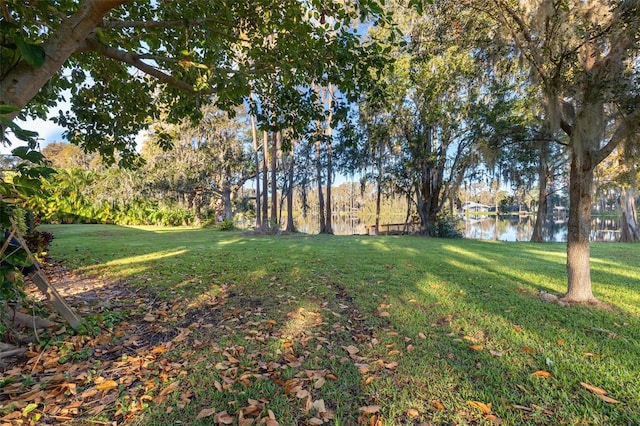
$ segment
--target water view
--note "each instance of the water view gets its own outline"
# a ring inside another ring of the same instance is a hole
[[[468,218],[463,221],[463,233],[466,238],[505,241],[529,241],[532,235],[535,218],[531,216],[488,216],[478,218]],[[612,242],[620,239],[619,218],[604,217],[592,217],[591,241],[605,241]],[[567,238],[567,220],[559,220],[549,216],[544,222],[543,233],[546,241],[564,242]]]
[[[535,218],[531,216],[469,216],[460,220],[460,227],[465,238],[504,241],[529,241],[532,235]],[[618,217],[602,217],[592,217],[592,224],[591,241],[618,241],[620,234]],[[333,219],[334,235],[366,235],[372,233],[373,221],[361,220],[355,217],[350,219],[343,217]],[[567,225],[566,218],[561,218],[550,216],[545,220],[543,230],[545,241],[564,242],[567,238]],[[307,222],[297,224],[297,228],[300,232],[309,233],[318,233],[318,224]],[[387,230],[392,231],[401,231],[403,227],[399,220],[399,223],[390,225],[385,223],[381,227],[380,233],[384,234]]]

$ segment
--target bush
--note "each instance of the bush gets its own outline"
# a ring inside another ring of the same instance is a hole
[[[231,219],[224,219],[224,220],[218,223],[217,225],[217,229],[223,231],[227,231],[234,230],[235,228],[234,221]]]
[[[446,214],[439,214],[434,225],[434,230],[433,235],[437,237],[444,238],[462,238],[463,234],[458,225],[458,221],[454,218]]]

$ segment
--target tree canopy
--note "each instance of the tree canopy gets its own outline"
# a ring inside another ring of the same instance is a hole
[[[258,90],[276,79],[297,90],[289,91],[291,96],[302,96],[312,82],[331,82],[338,85],[344,93],[355,93],[357,86],[372,76],[371,70],[381,68],[381,49],[374,43],[362,44],[357,27],[368,20],[380,20],[385,17],[376,0],[363,1],[352,4],[333,0],[298,0],[218,1],[213,5],[206,0],[167,2],[112,0],[57,0],[26,3],[20,0],[3,0],[0,27],[0,102],[21,109],[8,117],[31,115],[44,118],[51,107],[68,96],[71,106],[69,112],[60,112],[56,120],[68,129],[66,138],[90,151],[98,151],[111,160],[118,152],[123,163],[130,162],[135,149],[133,136],[163,114],[169,121],[178,122],[183,116],[199,116],[199,106],[214,101],[219,106],[230,109],[248,99],[253,90]]]

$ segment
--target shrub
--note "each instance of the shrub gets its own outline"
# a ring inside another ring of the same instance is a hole
[[[234,221],[231,219],[224,219],[224,220],[218,223],[217,225],[217,229],[223,231],[229,231],[235,229]]]
[[[433,235],[437,237],[444,238],[462,238],[463,234],[459,227],[458,222],[456,219],[447,214],[439,214],[434,225],[434,231]]]

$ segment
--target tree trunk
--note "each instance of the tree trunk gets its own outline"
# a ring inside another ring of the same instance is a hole
[[[256,170],[256,176],[255,174],[256,184],[255,196],[256,212],[256,221],[255,226],[256,230],[262,230],[261,205],[260,178],[260,166],[259,151],[256,127],[254,115],[250,115],[253,144],[254,152],[254,158]]]
[[[273,226],[276,227],[278,224],[278,208],[277,185],[277,172],[276,168],[277,164],[277,157],[278,147],[279,133],[277,132],[272,135],[271,159],[271,186],[272,190],[271,195],[271,218]]]
[[[327,119],[326,135],[327,145],[327,172],[326,195],[326,203],[325,230],[327,234],[333,234],[332,217],[332,181],[333,167],[332,158],[333,154],[332,147],[332,136],[333,138],[332,127],[333,111],[332,107],[333,89],[332,85],[330,84],[327,91],[327,107],[329,111]]]
[[[12,105],[21,109],[29,103],[49,80],[62,69],[63,65],[70,57],[84,46],[89,36],[102,21],[105,15],[116,7],[128,1],[126,0],[90,0],[81,2],[77,12],[66,19],[42,46],[45,52],[45,60],[42,66],[36,67],[29,65],[26,61],[22,61],[6,75],[3,77],[0,89],[0,104]],[[6,116],[12,120],[19,113],[14,113]]]
[[[232,196],[232,192],[229,187],[225,187],[222,191],[222,195],[224,212],[224,220],[233,220]]]
[[[315,141],[316,169],[316,175],[318,195],[319,211],[319,221],[320,229],[319,233],[323,234],[327,232],[326,226],[325,213],[325,209],[324,196],[322,188],[322,175],[321,156],[321,152],[320,140]]]
[[[541,142],[539,149],[538,178],[539,186],[538,197],[539,201],[537,209],[536,217],[530,242],[544,242],[545,238],[544,237],[543,226],[546,218],[548,205],[548,192],[547,188],[549,172],[548,155],[548,147],[547,142]]]
[[[327,174],[326,197],[326,203],[325,230],[327,234],[333,234],[332,219],[332,200],[331,195],[332,185],[332,149],[331,136],[331,132],[329,129],[329,138],[327,144]]]
[[[590,252],[591,210],[593,179],[593,168],[590,151],[582,149],[578,151],[580,147],[572,146],[569,189],[569,209],[567,243],[567,258],[568,290],[564,297],[565,300],[573,302],[589,302],[595,300],[592,291],[590,271]]]
[[[268,155],[269,151],[268,146],[268,134],[265,130],[263,133],[263,155],[262,178],[263,182],[262,189],[262,225],[263,229],[266,227],[270,227],[270,224],[268,214]]]
[[[287,217],[286,232],[294,232],[296,231],[293,218],[293,197],[294,173],[295,159],[292,145],[289,155],[288,185],[287,200]]]
[[[375,234],[378,235],[379,233],[380,219],[381,205],[382,185],[381,183],[382,179],[381,172],[380,170],[376,179],[376,198],[375,221]]]
[[[630,188],[623,189],[620,199],[622,213],[621,218],[621,233],[620,242],[636,242],[640,241],[640,228],[638,227],[636,206],[635,199],[636,193],[634,185]]]

